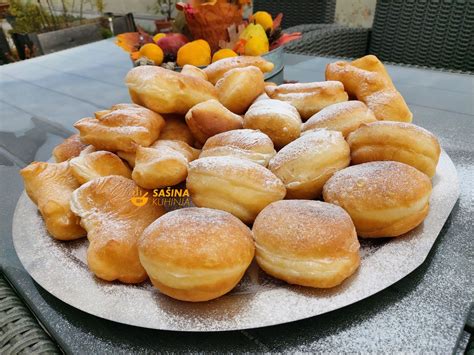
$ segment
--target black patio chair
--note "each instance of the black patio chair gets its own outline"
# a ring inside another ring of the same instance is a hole
[[[131,13],[126,14],[126,15],[113,18],[112,22],[113,30],[113,34],[116,35],[123,33],[130,32],[136,32],[137,30],[136,23],[135,25],[134,17],[132,13]]]
[[[4,32],[2,28],[0,28],[0,65],[10,63],[12,60],[11,50],[7,40]]]
[[[261,10],[269,12],[272,16],[276,16],[280,12],[284,13],[282,24],[282,28],[287,28],[291,26],[308,23],[324,23],[328,24],[334,22],[336,0],[298,0],[294,1],[280,0],[253,0],[253,11],[255,12]]]
[[[21,354],[60,354],[61,352],[57,346],[39,324],[8,284],[0,273],[0,354],[6,355]]]
[[[285,45],[285,51],[291,53],[315,55],[328,56],[346,57],[350,58],[364,56],[367,52],[367,48],[370,30],[366,28],[351,28],[343,26],[331,24],[303,24],[286,29],[284,32],[302,32],[302,39],[290,42]]]
[[[441,1],[437,0],[378,0],[372,29],[357,29],[340,26],[315,24],[302,25],[289,28],[284,31],[291,32],[300,30],[303,34],[303,38],[298,42],[290,42],[284,49],[289,52],[294,53],[317,55],[340,56],[352,58],[361,56],[365,54],[375,54],[383,61],[393,63],[472,73],[474,69],[474,1],[464,0]],[[363,38],[367,39],[364,44]]]
[[[474,0],[454,0],[450,1],[430,0],[417,1],[409,0],[379,0],[377,4],[368,52],[376,55],[383,61],[446,69],[465,71],[474,71]]]

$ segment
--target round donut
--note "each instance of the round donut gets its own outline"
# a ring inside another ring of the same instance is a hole
[[[145,229],[139,241],[138,246],[140,260],[155,287],[168,296],[179,300],[195,302],[210,300],[221,296],[232,290],[242,277],[253,259],[254,253],[254,244],[250,229],[238,219],[227,212],[205,208],[190,207],[170,212],[158,219]]]
[[[174,117],[167,115],[170,117],[165,117],[165,125],[160,134],[158,140],[176,140],[184,142],[191,146],[193,146],[195,140],[189,128],[185,122],[184,118]]]
[[[344,91],[344,87],[342,83],[338,81],[324,81],[322,82],[298,83],[290,83],[277,86],[266,86],[265,90],[270,98],[287,102],[294,106],[298,111],[303,122],[325,107],[340,102],[348,100],[348,94]]]
[[[259,130],[268,135],[273,142],[275,147],[279,149],[296,139],[300,136],[302,122],[298,112],[293,106],[286,102],[270,99],[256,100],[250,107],[244,116],[243,127],[246,128]]]
[[[341,206],[348,212],[353,221],[359,236],[371,238],[376,237],[394,237],[399,236],[417,227],[427,216],[429,209],[429,201],[432,189],[431,181],[427,176],[411,166],[396,161],[377,161],[351,166],[336,173],[328,180],[323,189],[324,201]]]
[[[218,97],[220,102],[229,110],[237,114],[244,114],[255,99],[264,92],[264,77],[261,70],[254,66],[249,66],[242,68],[236,68],[226,72],[222,78],[217,82],[215,86],[218,91]]]
[[[361,101],[347,101],[334,104],[326,107],[309,118],[302,126],[302,134],[309,131],[322,128],[330,130],[340,131],[345,138],[350,133],[360,127],[360,124],[374,122],[377,120],[371,110]]]
[[[79,134],[75,134],[67,138],[53,149],[52,154],[55,159],[55,162],[58,163],[68,160],[75,157],[79,156],[80,154],[88,145],[82,142],[81,142]]]
[[[325,202],[304,200],[285,200],[275,202],[266,207],[257,217],[252,228],[256,245],[256,259],[260,267],[268,274],[292,284],[321,288],[329,288],[338,285],[355,272],[360,263],[359,244],[354,226],[350,217],[342,208]]]
[[[131,99],[134,103],[145,107],[157,113],[161,113],[165,114],[170,113],[185,114],[192,107],[199,103],[212,99],[217,99],[217,90],[210,82],[199,77],[187,75],[157,66],[146,65],[133,68],[127,74],[125,78],[125,83],[128,87]]]
[[[231,156],[250,160],[263,166],[267,166],[270,159],[276,154],[273,143],[269,137],[263,133],[257,130],[245,129],[239,129],[218,134],[208,139],[202,149],[200,156],[200,158],[214,156]]]
[[[204,70],[209,80],[212,84],[216,84],[220,78],[221,78],[229,71],[236,68],[241,68],[250,66],[254,66],[260,69],[264,73],[271,72],[274,68],[274,64],[270,62],[259,56],[238,56],[236,57],[225,58],[210,64]]]
[[[272,202],[283,199],[286,193],[285,187],[279,178],[263,166],[248,160],[225,156],[199,158],[189,164],[188,175],[186,183],[195,206],[220,209],[231,213],[246,223],[252,223],[259,212]]]
[[[269,169],[278,177],[282,180],[286,187],[287,191],[286,198],[301,199],[312,199],[320,197],[324,183],[331,177],[333,173],[348,166],[350,162],[350,154],[349,147],[347,143],[340,132],[324,130],[318,130],[304,135],[281,149],[269,162]]]
[[[423,128],[410,123],[397,122],[393,121],[380,121],[364,125],[349,135],[347,140],[351,149],[351,159],[353,164],[358,164],[373,161],[397,161],[407,164],[416,168],[430,177],[435,175],[436,169],[441,151],[439,142],[433,134]]]
[[[242,117],[233,113],[224,106],[218,100],[210,100],[208,101],[202,102],[192,107],[185,116],[186,122],[192,134],[200,144],[204,144],[208,138],[223,132],[242,128]]]

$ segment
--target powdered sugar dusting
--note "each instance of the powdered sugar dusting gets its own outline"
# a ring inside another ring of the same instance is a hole
[[[244,176],[256,186],[260,186],[269,190],[282,189],[283,183],[272,172],[257,163],[244,159],[226,156],[219,156],[215,157],[210,157],[200,158],[194,161],[189,164],[189,176],[195,171],[204,172],[218,176],[220,176],[224,179],[239,180]]]
[[[272,99],[266,100],[260,100],[252,104],[245,115],[247,117],[269,115],[275,114],[283,116],[295,121],[301,122],[299,114],[296,108],[290,104],[286,102],[278,100]]]
[[[435,135],[426,129],[424,128],[411,123],[394,121],[376,121],[378,122],[373,122],[366,125],[370,127],[375,127],[379,126],[386,127],[400,128],[409,131],[416,131],[416,133],[430,139],[435,139],[437,142],[437,139]]]
[[[344,89],[343,84],[338,81],[324,81],[320,82],[300,83],[283,84],[278,86],[266,86],[267,93],[270,93],[270,96],[274,94],[294,92],[311,92],[317,89],[330,89],[328,88],[337,89]]]
[[[319,257],[323,254],[328,257],[335,256],[341,257],[340,252],[357,252],[359,248],[355,228],[350,217],[346,211],[339,206],[319,201],[301,200],[283,200],[271,203],[259,215],[254,223],[253,230],[257,245],[269,245],[278,253],[295,253],[301,257]],[[275,241],[279,241],[279,245],[275,245]]]
[[[400,200],[400,193],[403,192],[403,200],[414,201],[419,197],[420,191],[426,191],[431,184],[428,177],[414,168],[405,164],[393,161],[376,161],[352,166],[336,172],[328,181],[324,187],[325,197],[329,195],[332,201],[340,199],[344,200],[359,201],[358,203],[371,202],[376,198],[377,202],[387,207],[398,207]],[[383,199],[378,195],[382,193]]]
[[[334,104],[326,107],[321,110],[308,120],[305,124],[315,121],[321,121],[330,119],[336,116],[339,116],[343,114],[353,113],[356,110],[368,110],[367,106],[363,102],[354,100],[352,101],[347,101]]]
[[[237,148],[242,149],[255,149],[259,147],[269,147],[265,150],[273,151],[273,143],[269,137],[265,134],[258,130],[246,129],[239,129],[221,133],[209,138],[203,147],[203,151],[210,149],[216,146],[224,146]]]
[[[331,147],[339,143],[345,143],[343,135],[339,132],[322,129],[316,131],[307,133],[284,147],[280,150],[270,162],[269,166],[272,170],[276,169],[288,161],[297,159],[307,152],[314,152],[318,151],[322,152],[329,151]]]
[[[94,315],[117,322],[148,328],[182,331],[216,331],[251,328],[280,324],[321,314],[346,306],[374,294],[398,281],[419,266],[426,258],[459,195],[456,171],[449,157],[443,152],[437,169],[429,214],[423,225],[402,237],[381,242],[362,240],[361,245],[361,265],[358,271],[340,286],[325,290],[291,286],[266,275],[253,263],[239,285],[228,294],[216,300],[199,304],[179,302],[162,295],[147,282],[139,285],[130,285],[103,282],[93,277],[84,262],[87,239],[67,243],[55,241],[47,234],[44,224],[34,205],[25,194],[19,200],[13,222],[13,239],[16,251],[22,263],[36,282],[53,295],[72,306]]]

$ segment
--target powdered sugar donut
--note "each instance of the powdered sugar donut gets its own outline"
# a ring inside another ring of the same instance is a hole
[[[358,164],[373,161],[383,161],[387,160],[398,161],[407,164],[416,168],[430,177],[433,177],[435,173],[440,154],[440,146],[436,137],[430,132],[425,129],[410,123],[387,121],[379,121],[362,126],[354,132],[349,135],[347,140],[351,149],[351,159],[353,164]]]
[[[269,137],[263,133],[257,130],[245,129],[239,129],[218,134],[208,139],[202,149],[200,157],[219,156],[231,156],[250,160],[263,166],[267,166],[269,161],[276,154],[273,143]]]
[[[188,176],[186,182],[193,201],[196,206],[220,209],[231,213],[246,223],[251,223],[260,211],[270,203],[284,198],[286,190],[281,180],[266,168],[249,160],[225,156],[199,158],[189,164]]]
[[[291,142],[300,136],[302,122],[297,110],[291,105],[285,102],[277,100],[266,99],[254,102],[247,111],[244,117],[243,128],[259,130],[268,135],[273,142],[276,148],[279,149]]]
[[[269,169],[284,182],[287,189],[287,198],[310,199],[318,198],[321,194],[324,183],[331,177],[333,173],[348,166],[350,162],[350,154],[349,147],[340,132],[324,130],[318,130],[307,134],[299,138],[281,149],[269,163]]]
[[[265,90],[270,98],[287,102],[294,106],[298,111],[303,121],[306,120],[325,107],[339,102],[348,101],[348,94],[344,91],[344,87],[342,83],[338,81],[325,81],[323,82],[299,83],[284,84],[277,86],[266,86]]]
[[[339,131],[346,137],[350,133],[360,127],[361,124],[375,122],[377,120],[372,112],[362,101],[347,101],[328,106],[309,118],[302,126],[302,134],[309,131],[317,129],[325,129]]]
[[[143,233],[139,242],[139,252],[140,260],[155,287],[168,296],[181,300],[194,302],[205,301],[219,297],[228,292],[239,282],[254,257],[254,244],[250,229],[238,219],[227,212],[205,208],[186,208],[170,212],[155,221]]]
[[[257,217],[253,226],[253,231],[256,244],[256,259],[260,267],[269,274],[292,284],[322,288],[334,287],[354,273],[360,264],[359,244],[354,226],[348,214],[338,206],[318,201],[285,200],[275,202],[266,207]]]
[[[362,237],[393,237],[401,235],[411,230],[420,224],[428,214],[429,208],[429,201],[432,189],[431,182],[427,176],[409,165],[393,161],[376,161],[352,166],[335,173],[331,179],[324,185],[323,194],[325,201],[338,205],[345,209],[351,217],[357,230],[358,235]]]

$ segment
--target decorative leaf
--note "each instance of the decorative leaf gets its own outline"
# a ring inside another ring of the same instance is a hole
[[[283,14],[281,13],[279,13],[275,18],[273,21],[273,30],[274,30],[278,29],[281,25],[281,22],[283,18]]]
[[[248,42],[244,39],[240,39],[234,46],[233,48],[234,52],[235,52],[240,55],[243,55],[245,51],[245,44]]]
[[[239,40],[239,38],[241,34],[245,29],[247,24],[243,23],[237,26],[233,24],[227,28],[228,35],[229,37],[229,41],[221,40],[219,42],[219,48],[223,48],[234,49],[234,48]]]
[[[153,43],[153,38],[147,33],[142,29],[138,27],[138,32],[132,32],[124,33],[117,35],[116,39],[115,44],[122,48],[125,51],[131,53],[139,50],[141,46],[142,46],[146,43]]]
[[[271,50],[272,50],[281,46],[291,41],[302,38],[301,37],[301,32],[296,32],[289,34],[285,33],[277,40],[271,44],[270,49]]]

